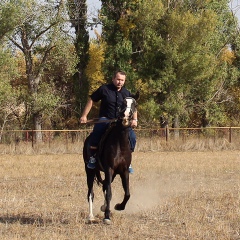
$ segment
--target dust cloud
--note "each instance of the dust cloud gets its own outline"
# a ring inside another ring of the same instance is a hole
[[[177,172],[168,174],[153,173],[147,178],[133,178],[136,176],[131,176],[130,181],[130,192],[131,196],[127,204],[125,209],[124,214],[134,214],[146,211],[147,210],[153,210],[157,207],[162,206],[166,204],[174,199],[189,193],[198,191],[202,192],[211,189],[216,188],[220,188],[219,189],[223,187],[223,182],[219,179],[214,179],[210,180],[202,176],[197,176],[194,174],[186,176],[183,172],[175,173]],[[111,211],[115,212],[114,207],[116,203],[120,203],[123,199],[124,193],[121,183],[120,179],[116,179],[112,184],[112,190]],[[104,197],[100,193],[99,201],[95,202],[96,209],[99,209],[103,202]]]
[[[126,207],[126,212],[131,213],[136,213],[152,209],[160,205],[163,205],[172,199],[188,192],[195,191],[198,189],[204,188],[208,183],[205,182],[204,179],[198,178],[186,179],[182,176],[177,175],[163,176],[159,174],[152,174],[150,178],[146,180],[135,181],[131,187],[131,197]]]

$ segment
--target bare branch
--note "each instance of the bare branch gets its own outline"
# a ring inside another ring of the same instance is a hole
[[[23,52],[24,52],[24,48],[17,43],[14,39],[9,36],[6,37],[17,47]]]
[[[40,73],[43,65],[46,63],[47,58],[51,51],[55,46],[49,46],[47,50],[46,50],[39,66],[39,68],[37,72],[36,76],[39,76]]]
[[[53,23],[47,27],[47,28],[42,31],[37,35],[36,35],[34,39],[30,45],[30,48],[32,48],[32,47],[38,38],[48,31],[50,29],[59,22],[55,22]]]

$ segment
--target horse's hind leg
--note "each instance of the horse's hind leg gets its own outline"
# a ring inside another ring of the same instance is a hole
[[[124,198],[122,202],[123,203],[119,203],[115,205],[115,210],[116,210],[120,211],[125,209],[126,204],[128,201],[130,197],[129,184],[129,174],[128,170],[126,171],[122,174],[121,175],[122,184],[124,191],[125,195],[124,193]]]
[[[94,174],[93,170],[86,169],[87,177],[88,193],[87,195],[89,207],[89,212],[88,221],[91,222],[95,220],[93,213],[93,202],[94,196],[93,187],[95,172]]]
[[[93,213],[93,195],[92,191],[89,195],[88,199],[89,207],[89,212],[88,221],[91,222],[95,220]]]

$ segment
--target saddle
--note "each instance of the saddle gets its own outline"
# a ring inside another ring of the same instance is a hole
[[[100,142],[99,142],[97,150],[95,156],[96,161],[100,171],[104,171],[104,169],[101,161],[101,157],[102,153],[105,143],[105,141],[107,137],[112,130],[117,124],[117,122],[116,121],[109,123],[109,126],[105,132],[102,136]],[[90,156],[90,145],[88,145],[88,152]],[[129,143],[131,147],[130,137],[129,135]]]
[[[102,152],[104,145],[106,137],[107,137],[112,130],[114,126],[115,127],[116,126],[116,122],[111,122],[109,125],[109,126],[101,138],[101,139],[98,146],[97,154],[100,156]]]
[[[97,150],[95,156],[97,163],[98,167],[99,165],[99,170],[103,171],[104,170],[102,165],[100,157],[102,153],[105,142],[105,140],[109,134],[112,130],[115,125],[116,127],[116,122],[111,122],[109,125],[109,126],[101,138],[100,142],[99,142]],[[90,156],[90,145],[88,145],[88,150]]]

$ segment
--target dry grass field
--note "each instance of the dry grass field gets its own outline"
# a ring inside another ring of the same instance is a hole
[[[213,240],[240,239],[240,151],[228,151],[178,152],[174,151],[156,152],[134,152],[133,157],[134,174],[130,177],[131,187],[131,197],[124,212],[112,211],[112,225],[106,225],[102,223],[103,213],[99,211],[104,199],[100,188],[95,184],[95,195],[94,212],[97,221],[93,224],[87,224],[88,206],[86,199],[87,190],[82,155],[77,154],[5,155],[0,155],[0,236],[2,240],[32,239],[48,240],[52,239],[56,240],[113,239],[157,239],[161,240],[182,239],[196,239]],[[113,198],[111,204],[113,210],[114,204],[122,200],[123,192],[118,176],[113,184]]]

